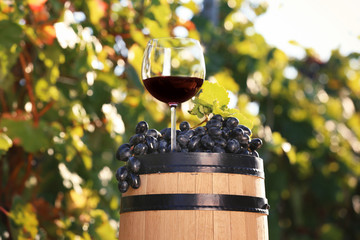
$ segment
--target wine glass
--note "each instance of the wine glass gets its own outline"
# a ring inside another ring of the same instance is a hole
[[[149,41],[145,50],[142,65],[142,79],[145,87],[152,96],[161,101],[169,105],[171,110],[171,151],[176,151],[176,108],[178,104],[186,101],[196,95],[202,85],[205,78],[205,63],[202,48],[198,40],[188,38],[168,37],[170,38],[163,38],[153,39]]]

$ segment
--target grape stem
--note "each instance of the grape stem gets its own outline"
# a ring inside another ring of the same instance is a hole
[[[205,115],[205,119],[201,122],[190,129],[194,129],[209,121],[209,116],[207,115]]]

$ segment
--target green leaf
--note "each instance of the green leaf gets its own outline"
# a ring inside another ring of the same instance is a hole
[[[95,219],[94,220],[94,224],[91,225],[89,231],[94,238],[97,239],[116,239],[116,233],[114,229],[110,225],[108,217],[104,211],[99,209],[95,209],[90,212],[90,216]]]
[[[4,133],[0,133],[0,151],[6,151],[11,147],[12,147],[13,144],[11,139]]]
[[[7,135],[12,139],[20,139],[20,145],[28,152],[36,152],[41,149],[45,149],[49,147],[51,141],[45,131],[49,128],[42,122],[40,122],[38,127],[34,126],[32,121],[28,120],[20,120],[6,119],[2,119],[0,124],[0,128],[7,127]]]
[[[30,203],[26,203],[18,196],[14,198],[11,210],[9,216],[11,220],[11,228],[14,239],[35,239],[38,232],[38,222],[34,207]]]
[[[11,21],[7,20],[2,20],[4,21],[0,21],[0,45],[2,45],[7,48],[9,48],[14,44],[19,44],[22,38],[23,32],[21,27],[17,24]]]
[[[217,83],[212,83],[208,81],[205,81],[202,87],[201,92],[198,97],[201,102],[205,104],[212,105],[213,105],[215,101],[220,106],[226,106],[230,103],[230,99],[226,90],[224,87]]]

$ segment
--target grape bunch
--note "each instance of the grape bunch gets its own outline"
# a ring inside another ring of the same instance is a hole
[[[180,123],[179,130],[176,131],[176,152],[198,152],[221,153],[228,153],[248,155],[256,157],[260,157],[257,151],[262,145],[262,140],[258,138],[251,138],[252,132],[248,127],[240,124],[238,119],[234,117],[229,117],[225,119],[220,115],[214,115],[204,126],[200,126],[192,129],[189,123],[185,121]],[[126,192],[130,186],[135,189],[140,186],[140,179],[138,174],[141,166],[140,161],[135,157],[139,155],[166,153],[171,151],[171,128],[165,128],[160,131],[153,129],[149,129],[147,122],[142,121],[137,124],[134,135],[130,138],[128,143],[121,144],[116,153],[116,159],[127,162],[126,165],[117,169],[116,176],[120,192]]]

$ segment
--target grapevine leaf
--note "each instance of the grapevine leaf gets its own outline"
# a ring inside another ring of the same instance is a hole
[[[26,203],[19,197],[15,197],[12,206],[9,216],[11,220],[11,227],[12,233],[16,239],[35,239],[38,232],[38,222],[35,211],[34,207],[30,203]]]
[[[12,139],[16,139],[20,140],[19,143],[28,152],[35,152],[41,149],[46,149],[50,143],[48,134],[48,127],[42,122],[40,122],[38,127],[35,127],[32,122],[33,121],[27,120],[19,120],[15,121],[10,119],[2,119],[0,127],[7,127],[7,135]]]
[[[0,45],[5,46],[3,47],[9,48],[14,44],[19,44],[21,39],[22,39],[22,28],[17,24],[11,21],[5,20],[1,21],[0,22],[0,34],[1,38],[0,39]]]
[[[12,148],[13,143],[11,139],[5,134],[4,133],[0,133],[0,151],[7,151],[11,146]]]
[[[215,100],[221,106],[226,106],[230,103],[230,99],[226,90],[226,89],[217,83],[213,83],[206,81],[205,81],[203,85],[202,90],[198,98],[199,98],[200,102],[203,103],[210,105],[213,105]]]

